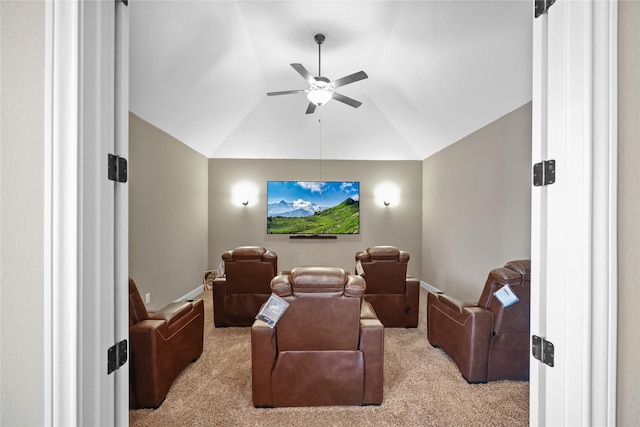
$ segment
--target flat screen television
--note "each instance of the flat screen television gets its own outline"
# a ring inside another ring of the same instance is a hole
[[[359,198],[360,186],[358,181],[267,181],[267,234],[312,235],[321,235],[360,234],[360,217]]]

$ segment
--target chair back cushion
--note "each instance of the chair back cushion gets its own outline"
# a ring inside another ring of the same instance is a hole
[[[364,375],[364,356],[362,351],[281,351],[273,371],[273,402],[275,407],[292,406],[320,406],[343,405],[359,405],[363,403],[365,382]]]
[[[129,325],[130,327],[139,322],[143,320],[149,319],[148,313],[135,283],[133,279],[129,277]]]
[[[228,294],[270,294],[271,292],[269,285],[271,280],[277,273],[277,254],[264,248],[256,246],[243,246],[227,252],[223,253],[222,258],[225,264],[225,271]]]
[[[407,252],[400,250],[393,246],[375,246],[369,248],[365,251],[358,252],[355,257],[356,261],[360,261],[364,271],[364,277],[367,284],[367,294],[404,294],[406,285],[407,266],[410,256]]]
[[[289,275],[278,276],[271,281],[272,291],[289,302],[289,306],[276,326],[278,347],[279,351],[357,350],[359,340],[361,299],[365,290],[365,282],[361,277],[347,274],[343,269],[332,267],[300,267],[292,270]]]

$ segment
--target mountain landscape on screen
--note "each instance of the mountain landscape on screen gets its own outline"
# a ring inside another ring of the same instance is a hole
[[[301,200],[300,203],[292,203],[281,200],[280,202],[271,204],[268,205],[268,209],[267,216],[269,217],[273,216],[292,217],[300,217],[309,216],[328,208],[310,202]]]
[[[307,234],[311,235],[320,234],[359,234],[359,182],[348,181],[344,182],[316,181],[311,182],[275,181],[268,181],[267,186],[267,234]]]

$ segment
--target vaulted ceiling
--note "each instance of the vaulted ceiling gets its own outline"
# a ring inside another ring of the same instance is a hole
[[[209,158],[343,159],[374,160],[422,160],[531,100],[532,46],[532,0],[472,1],[450,0],[412,1],[219,1],[135,0],[130,2],[130,111]],[[305,114],[308,103],[304,93],[267,97],[266,92],[308,88],[308,84],[289,64],[301,63],[315,76],[318,70],[318,48],[313,36],[319,32],[327,36],[322,48],[322,75],[332,80],[363,70],[370,78],[341,87],[338,92],[364,103],[356,109],[334,100],[317,108],[314,114]]]

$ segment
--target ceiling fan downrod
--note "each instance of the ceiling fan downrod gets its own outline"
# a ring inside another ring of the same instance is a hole
[[[318,45],[318,67],[319,71],[318,72],[318,76],[322,76],[321,69],[321,46],[322,44],[325,40],[325,36],[322,34],[317,34],[313,37]]]

